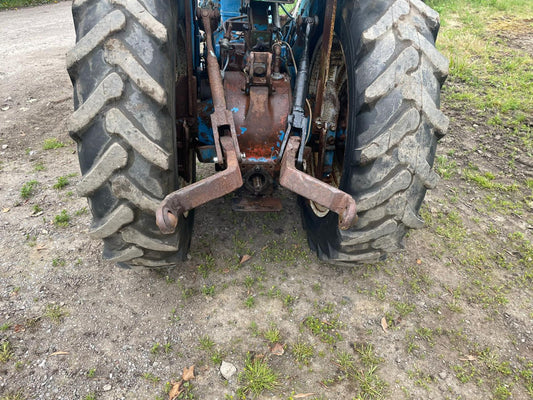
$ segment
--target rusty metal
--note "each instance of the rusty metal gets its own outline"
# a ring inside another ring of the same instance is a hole
[[[261,86],[251,86],[249,96],[243,90],[246,84],[246,76],[241,72],[229,71],[225,73],[224,89],[228,103],[232,106],[233,118],[239,138],[240,150],[246,154],[245,164],[249,163],[253,164],[258,162],[263,163],[275,163],[287,126],[287,118],[291,107],[292,95],[289,77],[284,75],[282,79],[272,81],[273,93],[269,96],[267,87]]]
[[[324,96],[326,89],[326,85],[329,74],[330,62],[334,33],[337,4],[337,0],[326,0],[324,22],[322,38],[322,47],[321,58],[314,111],[315,118],[321,121],[324,101]],[[319,136],[319,146],[318,159],[316,169],[316,176],[321,178],[323,175],[323,170],[325,151],[327,130],[322,127],[315,129]]]
[[[232,209],[237,212],[278,212],[282,210],[282,204],[280,198],[268,197],[237,197],[233,198],[232,203]]]
[[[220,72],[220,66],[214,50],[212,39],[213,26],[217,26],[217,22],[220,17],[220,11],[217,9],[199,8],[197,12],[202,21],[206,36],[207,58],[207,66],[212,98],[213,100],[214,111],[211,117],[211,125],[214,137],[218,163],[220,164],[224,161],[222,150],[220,144],[220,136],[225,134],[229,131],[239,162],[242,158],[237,137],[232,113],[227,109],[222,76]]]
[[[156,211],[156,223],[163,234],[170,234],[174,232],[177,225],[179,216],[184,213],[210,201],[228,194],[241,187],[243,183],[242,177],[239,166],[238,157],[231,138],[227,136],[223,136],[220,140],[224,153],[227,165],[226,169],[200,181],[187,186],[166,196]]]
[[[247,79],[246,84],[246,93],[248,94],[251,86],[264,86],[268,88],[268,94],[271,95],[273,91],[272,84],[272,53],[266,52],[251,52],[248,57],[248,63],[245,70]]]
[[[354,199],[348,194],[313,177],[295,168],[296,154],[300,145],[301,138],[294,136],[290,138],[283,158],[280,176],[280,185],[310,200],[335,212],[339,215],[339,229],[346,230],[353,226],[357,221],[356,204]]]

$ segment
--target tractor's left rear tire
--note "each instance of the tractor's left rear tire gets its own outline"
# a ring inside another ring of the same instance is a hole
[[[172,266],[185,258],[190,244],[193,216],[180,217],[176,233],[172,235],[162,235],[155,224],[155,211],[162,199],[179,186],[176,151],[175,98],[176,73],[187,52],[176,48],[184,23],[184,1],[150,0],[73,0],[73,13],[77,42],[75,46],[67,55],[67,65],[73,83],[75,110],[69,121],[69,131],[77,143],[80,166],[83,176],[78,186],[78,193],[88,198],[93,220],[90,232],[92,237],[104,240],[103,257],[124,267],[135,266],[157,267]]]

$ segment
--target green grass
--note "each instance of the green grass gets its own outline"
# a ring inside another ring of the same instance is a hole
[[[9,9],[26,7],[35,6],[46,4],[57,3],[57,0],[0,0],[0,10],[5,10]]]
[[[65,317],[69,315],[68,311],[62,306],[57,304],[48,304],[45,309],[44,316],[48,318],[53,322],[56,323],[60,323],[63,319]]]
[[[23,199],[29,199],[34,193],[36,188],[39,183],[39,182],[35,180],[31,180],[31,181],[24,183],[20,191],[20,194]]]
[[[509,126],[518,140],[527,152],[533,151],[533,135],[527,121],[527,116],[533,113],[533,88],[530,83],[533,79],[533,57],[524,49],[528,44],[523,44],[521,49],[514,45],[509,46],[508,42],[517,35],[527,37],[531,31],[531,18],[533,18],[533,2],[526,0],[431,0],[427,3],[441,13],[442,26],[436,46],[450,59],[450,70],[449,83],[445,88],[446,101],[450,104],[472,107],[479,109],[488,124]],[[437,171],[439,168],[439,160],[437,160]]]
[[[53,186],[54,189],[61,189],[69,185],[69,182],[68,177],[64,176],[61,176],[57,178],[57,181]]]
[[[43,143],[43,150],[51,150],[61,148],[65,146],[65,144],[57,139],[58,138],[48,138],[50,139],[45,139],[45,141]]]
[[[67,212],[66,210],[62,210],[59,214],[54,217],[54,225],[55,225],[59,227],[66,227],[69,225],[70,217]]]
[[[248,398],[242,396],[250,395],[254,397],[259,397],[265,390],[274,390],[278,385],[278,374],[273,371],[273,370],[264,359],[254,358],[248,356],[246,360],[243,372],[239,375],[239,379],[241,386],[238,391],[239,398]]]
[[[3,341],[0,345],[0,363],[5,363],[11,359],[12,359],[13,355],[12,347],[9,341]]]
[[[315,356],[314,346],[309,343],[305,342],[299,340],[299,341],[295,343],[292,347],[292,353],[297,362],[304,365],[309,365],[310,361]]]

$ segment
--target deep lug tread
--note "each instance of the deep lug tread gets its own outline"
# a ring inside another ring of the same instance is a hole
[[[128,76],[131,82],[133,82],[144,92],[154,100],[161,105],[166,105],[167,97],[165,90],[161,86],[136,59],[133,55],[119,39],[109,39],[105,44],[105,60],[110,64],[120,67]]]
[[[135,216],[131,207],[123,204],[116,208],[97,224],[93,225],[89,233],[90,236],[95,239],[103,239],[113,235],[123,226],[129,224],[134,221]]]
[[[410,5],[408,0],[398,0],[393,2],[393,3],[382,17],[371,27],[364,32],[362,36],[362,44],[368,44],[374,41],[384,34],[395,25],[399,21],[401,17],[408,14],[410,10]]]
[[[125,199],[129,201],[138,208],[144,211],[154,214],[161,201],[145,193],[131,180],[122,175],[118,175],[111,180],[113,193],[116,197]]]
[[[128,154],[124,148],[119,144],[114,142],[94,164],[92,168],[85,174],[77,186],[77,191],[80,196],[85,197],[93,193],[97,190],[111,178],[116,171],[126,166],[128,159]]]
[[[136,0],[112,0],[112,4],[123,6],[139,23],[142,26],[155,38],[161,43],[165,43],[167,40],[167,31],[164,25],[162,24],[146,10],[147,9]]]
[[[119,10],[115,10],[107,15],[96,24],[84,37],[79,40],[73,49],[68,52],[66,57],[67,67],[69,69],[86,57],[91,52],[105,41],[105,39],[115,32],[122,30],[126,24],[126,19],[123,13]]]
[[[100,84],[82,105],[73,113],[68,122],[68,128],[71,133],[74,134],[80,135],[84,129],[90,125],[95,117],[99,114],[107,103],[120,97],[121,97],[124,89],[124,84],[118,73],[112,73],[104,78]]]
[[[132,227],[128,227],[121,230],[121,234],[124,241],[129,243],[133,243],[143,248],[153,250],[167,252],[176,252],[179,248],[178,243],[178,239],[176,235],[172,235],[168,236],[164,239],[155,239],[153,234],[149,236],[144,234],[138,230]]]
[[[170,168],[171,158],[169,154],[146,135],[134,126],[134,124],[119,110],[114,108],[106,113],[106,128],[109,133],[112,133],[120,136],[140,154],[151,163],[157,165],[163,170],[167,170]]]
[[[110,251],[108,252],[104,251],[103,257],[111,262],[117,263],[130,261],[132,259],[141,257],[145,254],[143,250],[135,246],[130,246],[122,250]]]

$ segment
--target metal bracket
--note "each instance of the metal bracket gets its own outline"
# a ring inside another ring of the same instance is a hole
[[[355,225],[358,219],[355,200],[350,195],[311,176],[295,168],[296,154],[300,146],[301,138],[294,136],[289,139],[289,141],[282,162],[280,177],[280,185],[306,198],[335,212],[339,215],[339,229],[346,230]]]
[[[163,234],[170,234],[174,232],[177,225],[179,216],[186,212],[210,201],[230,193],[239,188],[243,185],[243,181],[236,150],[231,137],[225,136],[220,138],[227,165],[226,169],[200,181],[182,188],[166,196],[156,211],[156,223]]]

